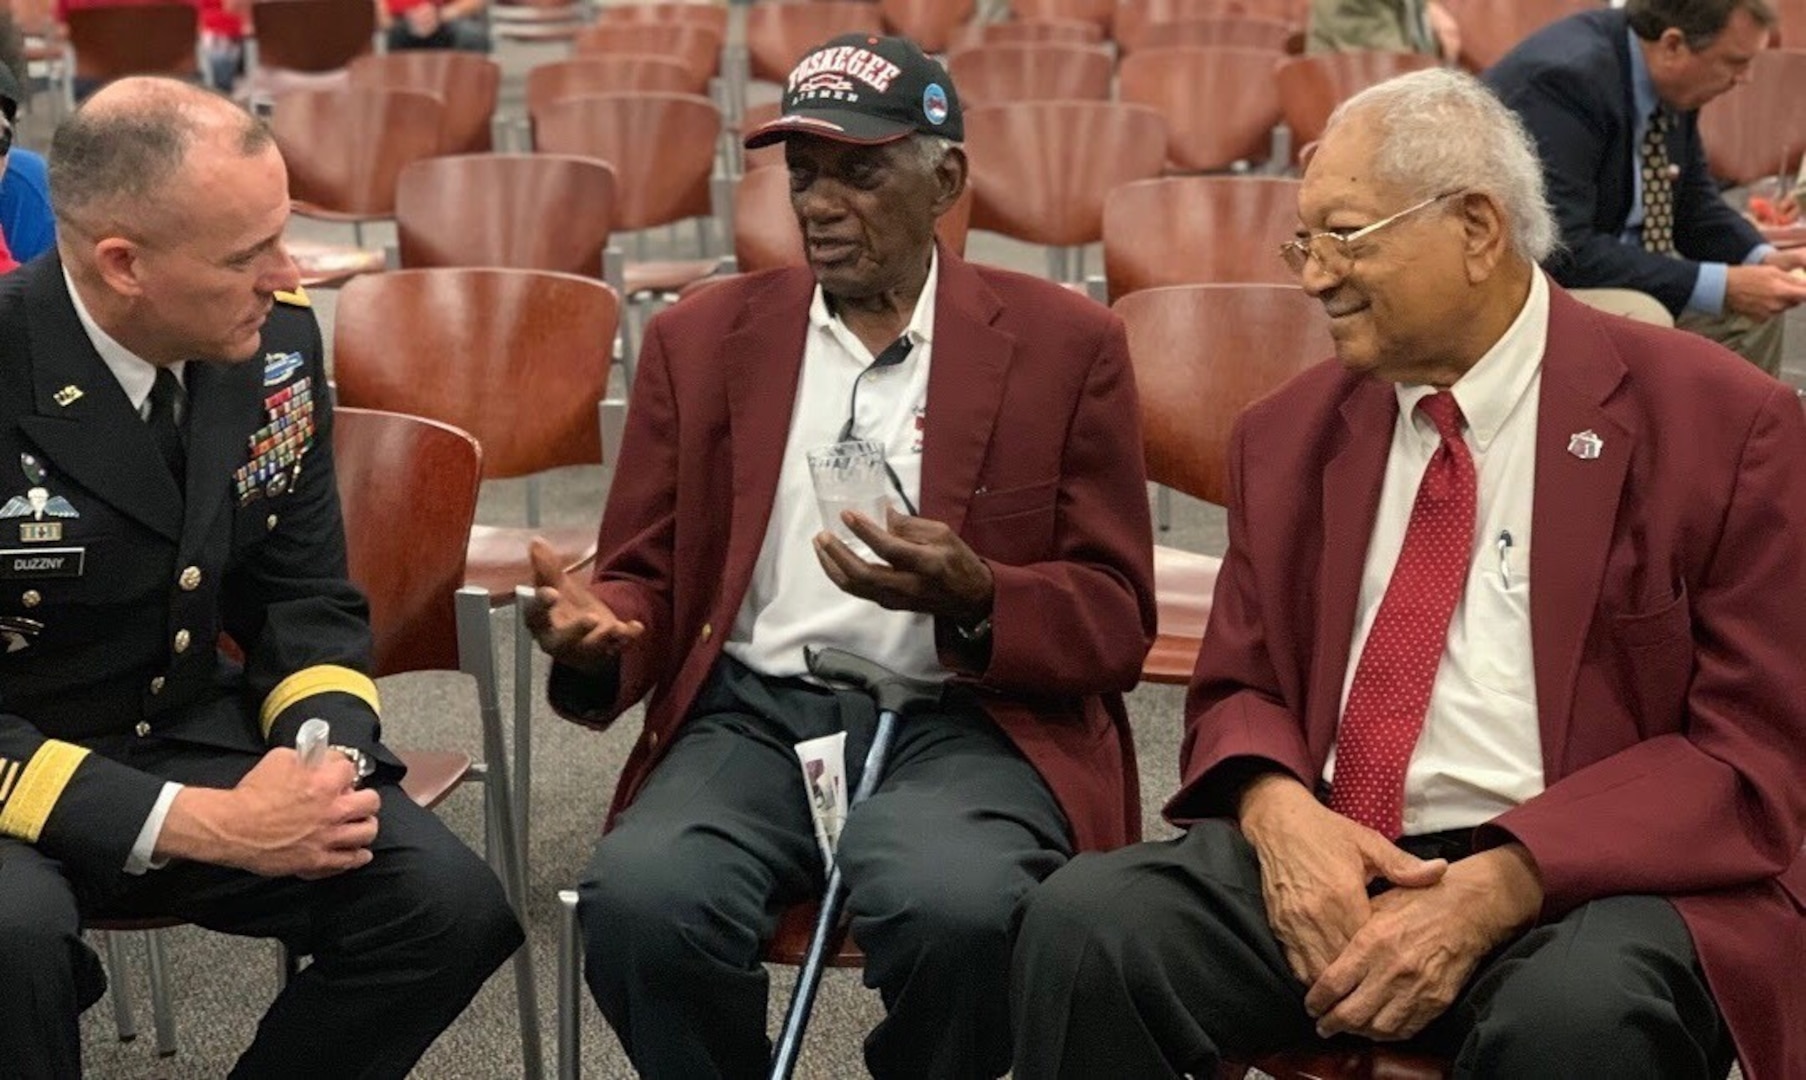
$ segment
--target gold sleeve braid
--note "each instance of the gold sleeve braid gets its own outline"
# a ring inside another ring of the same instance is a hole
[[[381,713],[376,684],[363,673],[338,665],[316,665],[293,673],[275,686],[265,700],[260,711],[260,726],[266,741],[276,720],[286,710],[304,699],[321,693],[338,692],[350,694],[366,702],[372,710]]]
[[[89,750],[66,742],[50,740],[40,745],[26,763],[0,758],[0,834],[36,844],[48,819]]]

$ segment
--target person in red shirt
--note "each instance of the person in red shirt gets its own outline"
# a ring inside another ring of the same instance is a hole
[[[247,32],[247,21],[251,0],[199,0],[199,34],[208,83],[216,89],[229,94],[233,91],[236,82],[244,73],[244,42]]]
[[[243,70],[243,41],[246,35],[246,16],[251,0],[184,0],[198,8],[198,32],[209,85],[229,93]],[[59,32],[66,36],[68,11],[79,8],[127,6],[163,2],[168,0],[55,0],[55,19]],[[93,80],[76,77],[75,96],[79,102],[99,87]]]
[[[449,49],[487,53],[491,47],[486,15],[486,0],[380,0],[378,7],[379,21],[387,36],[387,46],[390,51],[414,49]]]

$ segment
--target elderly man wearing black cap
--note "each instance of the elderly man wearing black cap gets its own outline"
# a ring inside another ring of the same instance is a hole
[[[1008,925],[1016,899],[1079,850],[1125,843],[1138,824],[1132,750],[1120,693],[1134,685],[1154,628],[1150,539],[1136,398],[1122,326],[1106,309],[1044,280],[968,264],[935,240],[935,220],[959,199],[967,177],[959,97],[944,69],[904,39],[850,35],[811,51],[788,79],[781,118],[747,135],[749,147],[783,141],[808,266],[745,276],[684,301],[649,324],[593,578],[563,575],[543,544],[533,550],[541,585],[530,623],[554,661],[549,696],[566,716],[601,726],[646,698],[646,723],[619,784],[610,825],[580,886],[589,986],[639,1072],[652,1078],[752,1077],[767,1068],[767,979],[758,959],[786,907],[818,896],[824,874],[795,743],[846,732],[847,788],[855,784],[874,715],[869,700],[809,680],[803,647],[833,644],[944,687],[938,706],[906,721],[878,792],[848,815],[835,856],[850,886],[851,933],[889,1012],[864,1045],[875,1077],[993,1077],[1009,1068]],[[810,452],[865,439],[890,509],[821,515],[811,479]]]

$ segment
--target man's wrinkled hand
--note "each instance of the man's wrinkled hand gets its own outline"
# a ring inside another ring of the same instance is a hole
[[[989,565],[943,522],[887,511],[888,530],[851,509],[841,515],[848,527],[883,563],[873,563],[860,558],[842,540],[825,530],[814,538],[815,551],[824,570],[836,587],[889,609],[916,612],[953,619],[969,626],[991,614],[994,583]]]
[[[1467,858],[1450,866],[1439,882],[1423,888],[1395,888],[1374,899],[1372,917],[1356,932],[1344,950],[1311,986],[1304,1001],[1321,1037],[1350,1034],[1387,1042],[1414,1037],[1448,1008],[1485,955],[1526,927],[1542,904],[1542,891],[1533,866],[1521,848],[1512,845]]]
[[[1445,860],[1421,860],[1398,848],[1379,834],[1325,807],[1305,786],[1289,775],[1275,773],[1256,778],[1243,794],[1239,823],[1259,858],[1264,902],[1269,922],[1295,976],[1308,987],[1334,962],[1372,914],[1366,886],[1375,879],[1424,887],[1438,881],[1449,866]]]
[[[587,673],[601,672],[644,632],[644,625],[637,620],[623,621],[579,578],[563,569],[554,551],[543,539],[535,538],[528,549],[535,577],[535,595],[523,612],[526,625],[541,648],[557,662]]]

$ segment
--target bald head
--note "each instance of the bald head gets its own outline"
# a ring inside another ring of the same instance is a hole
[[[48,159],[51,205],[59,222],[92,238],[120,232],[142,232],[166,222],[185,200],[170,197],[192,157],[207,153],[247,159],[263,155],[274,142],[266,125],[216,93],[173,79],[141,77],[119,80],[101,89],[55,131]]]
[[[290,209],[285,167],[268,129],[224,99],[190,85],[165,79],[135,78],[108,85],[56,131],[50,155],[50,191],[59,222],[57,248],[84,307],[102,329],[134,354],[156,365],[193,359],[239,361],[256,354],[263,325],[277,293],[297,288],[300,275],[282,244]]]

